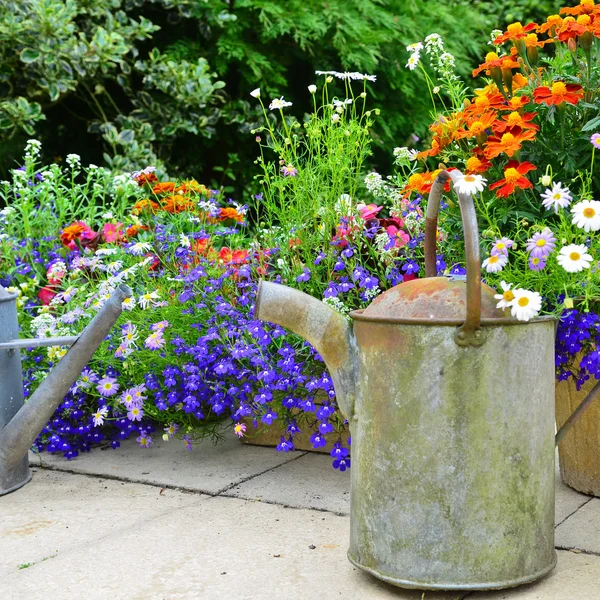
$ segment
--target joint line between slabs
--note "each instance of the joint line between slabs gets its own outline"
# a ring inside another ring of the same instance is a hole
[[[289,460],[273,467],[268,468],[264,471],[256,474],[250,475],[243,479],[237,482],[228,485],[215,493],[210,495],[216,497],[222,495],[226,492],[235,487],[253,479],[260,476],[277,469],[283,466],[293,462],[304,456],[309,453],[307,451],[299,453],[299,456],[292,458]]]
[[[555,529],[559,527],[561,525],[568,519],[586,505],[595,498],[591,497],[590,498],[574,510],[568,515],[559,523],[555,525]]]
[[[600,557],[600,551],[587,550],[580,548],[576,547],[556,546],[554,547],[558,550],[567,551],[573,552],[571,553],[577,554],[590,555]]]

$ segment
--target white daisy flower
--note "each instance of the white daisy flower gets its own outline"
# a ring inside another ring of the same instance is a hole
[[[540,293],[521,289],[514,289],[514,298],[510,305],[512,316],[517,318],[520,321],[527,321],[537,316],[541,308],[541,303],[542,299]]]
[[[410,56],[406,65],[407,68],[412,71],[413,70],[418,66],[420,59],[420,53],[418,52],[413,52]]]
[[[562,247],[557,258],[558,263],[569,273],[579,272],[589,267],[593,259],[591,255],[587,252],[588,248],[584,245],[570,244],[570,245]]]
[[[463,176],[453,184],[455,189],[458,193],[472,195],[477,192],[481,192],[485,189],[487,180],[479,174],[468,174]]]
[[[483,261],[482,268],[485,268],[487,272],[492,273],[500,272],[507,263],[508,259],[506,255],[499,254],[497,255],[492,255]]]
[[[190,239],[183,233],[181,233],[179,237],[180,243],[180,245],[184,247],[189,248],[191,244]]]
[[[500,309],[504,309],[510,307],[515,297],[513,290],[511,290],[512,284],[509,284],[502,280],[500,284],[503,294],[497,294],[493,297],[499,301],[496,307]]]
[[[572,198],[568,188],[563,188],[562,183],[558,182],[553,185],[552,189],[546,189],[544,193],[541,195],[542,199],[542,205],[548,210],[552,208],[557,212],[559,208],[564,208],[570,205]]]
[[[99,407],[93,418],[94,427],[97,427],[103,425],[104,421],[104,416],[105,418],[108,412],[108,407],[106,406],[102,406],[104,407]]]
[[[151,250],[153,246],[147,242],[138,242],[129,247],[129,252],[134,255],[141,255]]]
[[[142,295],[138,298],[138,302],[141,308],[145,310],[151,305],[155,305],[157,299],[158,301],[160,297],[158,291],[154,291]]]
[[[412,53],[416,52],[420,52],[423,48],[423,43],[419,42],[415,42],[417,43],[409,44],[406,48],[407,51]]]
[[[282,109],[293,105],[291,104],[293,103],[285,101],[282,96],[281,98],[277,99],[275,99],[270,103],[269,108],[271,110]]]
[[[571,213],[573,213],[573,223],[587,232],[592,231],[598,231],[600,228],[600,202],[593,200],[587,200],[578,203],[571,208]]]
[[[136,301],[134,297],[135,296],[131,296],[127,298],[125,298],[122,302],[122,309],[130,311],[134,309],[136,305]]]

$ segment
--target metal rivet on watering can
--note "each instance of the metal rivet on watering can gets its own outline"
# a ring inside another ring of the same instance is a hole
[[[18,339],[18,329],[16,302],[17,296],[9,293],[0,285],[0,496],[22,487],[31,479],[27,455],[29,449],[95,351],[105,338],[121,313],[123,300],[131,295],[131,290],[126,285],[120,285],[79,337],[67,337],[31,339]],[[23,384],[19,349],[55,345],[74,345],[51,371],[24,405]]]
[[[261,281],[255,309],[256,317],[285,326],[306,338],[324,358],[334,382],[337,401],[352,430],[351,536],[348,557],[353,564],[390,583],[407,588],[469,590],[503,588],[531,582],[547,574],[555,566],[554,525],[554,320],[546,317],[521,323],[497,308],[493,290],[482,283],[477,222],[472,197],[458,193],[465,236],[467,277],[435,277],[435,242],[439,202],[446,181],[461,176],[457,171],[439,173],[428,200],[425,243],[426,278],[403,283],[377,297],[368,308],[350,313],[353,324],[321,302],[293,289]]]

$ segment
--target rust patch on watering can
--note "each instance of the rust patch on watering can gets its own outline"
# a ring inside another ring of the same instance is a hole
[[[430,277],[432,278],[417,279],[398,285],[377,297],[362,313],[364,317],[375,320],[390,318],[412,318],[430,320],[464,320],[467,310],[467,293],[466,282],[462,279],[456,279],[445,277]],[[481,318],[504,318],[508,315],[505,311],[496,308],[497,301],[494,297],[495,291],[489,286],[482,284],[481,289]]]

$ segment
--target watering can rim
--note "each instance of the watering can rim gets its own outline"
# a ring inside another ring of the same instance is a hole
[[[400,317],[367,315],[363,314],[366,309],[357,309],[348,314],[353,320],[365,322],[396,324],[435,326],[459,326],[464,324],[464,319],[423,318],[417,317]],[[525,321],[521,321],[510,317],[486,318],[480,318],[480,324],[483,327],[500,326],[526,325],[557,321],[557,317],[550,315],[546,315]]]
[[[10,292],[3,286],[0,285],[0,303],[5,302],[12,301],[18,298],[18,294],[11,292]]]

